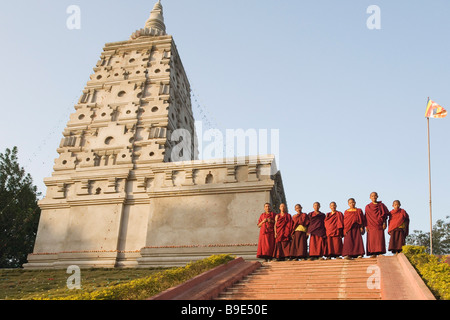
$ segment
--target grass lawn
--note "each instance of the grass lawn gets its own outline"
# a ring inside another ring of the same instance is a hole
[[[67,274],[65,270],[34,270],[12,269],[0,269],[0,299],[15,300],[23,299],[25,300],[29,299],[33,296],[45,294],[54,297],[60,297],[75,294],[74,290],[67,289],[67,279],[72,274]],[[107,288],[119,284],[148,276],[166,269],[158,268],[152,269],[81,269],[81,291],[90,291],[101,288]]]

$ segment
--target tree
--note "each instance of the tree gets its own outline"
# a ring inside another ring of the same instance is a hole
[[[0,268],[16,268],[20,267],[26,262],[27,254],[32,252],[34,246],[40,214],[40,210],[37,204],[39,194],[36,186],[34,186],[31,176],[25,173],[25,169],[18,164],[18,149],[15,147],[11,150],[7,148],[4,154],[0,153]]]
[[[433,234],[433,254],[440,255],[450,254],[450,221],[438,220],[434,226],[432,230]],[[412,245],[423,246],[427,248],[427,252],[430,253],[430,232],[425,233],[419,230],[414,230],[413,234],[411,234],[407,237],[406,242],[408,245]],[[447,216],[446,219],[450,219],[450,216]]]

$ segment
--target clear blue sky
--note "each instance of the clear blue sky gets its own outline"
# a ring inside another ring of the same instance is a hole
[[[365,207],[373,190],[390,209],[393,200],[399,199],[412,218],[411,229],[429,231],[427,132],[425,109],[428,96],[450,111],[450,2],[446,0],[420,1],[405,0],[389,1],[348,0],[344,1],[252,0],[231,1],[215,0],[162,0],[168,34],[173,35],[197,100],[193,107],[198,121],[200,109],[208,113],[209,124],[220,129],[280,129],[279,163],[290,211],[300,202],[306,211],[311,211],[313,202],[321,201],[323,211],[327,212],[329,202],[336,201],[340,210],[345,211],[348,197],[354,197],[359,207]],[[20,161],[45,195],[43,178],[50,176],[64,127],[106,43],[125,40],[145,23],[156,0],[142,1],[27,1],[2,3],[0,37],[3,46],[0,51],[1,81],[0,153],[8,147],[18,146]],[[449,216],[450,169],[449,162],[450,118],[431,119],[434,221]],[[73,4],[81,8],[81,30],[70,30],[66,27],[67,7]],[[369,30],[366,25],[368,6],[374,4],[381,8],[381,30]]]

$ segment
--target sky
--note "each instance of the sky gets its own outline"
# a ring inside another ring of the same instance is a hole
[[[321,202],[323,212],[329,212],[329,202],[335,201],[342,212],[347,209],[347,199],[353,197],[362,209],[370,202],[369,194],[377,190],[380,199],[391,209],[393,200],[399,199],[411,218],[410,229],[427,232],[430,228],[426,104],[429,97],[450,111],[450,2],[446,0],[423,1],[411,0],[340,0],[301,1],[297,0],[243,0],[237,1],[211,0],[162,0],[167,32],[173,36],[191,85],[194,116],[206,129],[233,130],[279,130],[277,164],[282,176],[289,212],[294,213],[295,203],[301,203],[305,212],[313,211],[313,202]],[[106,43],[127,40],[134,31],[143,27],[156,0],[147,1],[24,0],[4,2],[0,13],[1,29],[0,67],[3,75],[0,79],[0,152],[17,145],[19,152],[19,162],[33,178],[40,191],[45,195],[44,177],[50,177],[63,131]],[[446,202],[450,197],[450,170],[449,163],[450,119],[430,119],[433,210],[433,223],[450,215]],[[80,29],[68,29],[67,22],[73,13],[66,9],[75,4],[80,10]],[[379,16],[367,10],[372,4],[379,8]]]

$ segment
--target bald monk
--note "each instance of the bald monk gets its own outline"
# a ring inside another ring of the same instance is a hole
[[[348,201],[349,208],[344,213],[344,241],[343,246],[342,255],[345,259],[362,258],[365,254],[364,244],[362,236],[365,232],[365,218],[362,210],[356,207],[356,202],[354,198],[350,198]]]
[[[399,200],[395,200],[393,203],[393,210],[388,214],[389,221],[388,226],[389,224],[388,233],[390,236],[389,246],[388,250],[395,254],[402,252],[402,248],[405,244],[405,240],[409,233],[409,216],[405,210],[401,208],[401,204]]]
[[[290,250],[290,258],[297,260],[306,259],[307,257],[308,246],[307,245],[307,232],[309,224],[309,219],[307,214],[302,212],[302,207],[299,203],[295,207],[296,213],[292,218],[293,222],[292,233],[292,240]]]
[[[366,224],[367,236],[367,254],[373,257],[386,253],[385,236],[386,222],[389,212],[387,208],[381,201],[377,201],[379,195],[375,192],[372,192],[370,196],[372,202],[366,206],[365,211]]]
[[[275,246],[273,255],[278,261],[282,261],[290,256],[290,248],[292,229],[292,217],[287,211],[286,205],[283,202],[280,206],[280,213],[276,215],[275,220]]]
[[[275,214],[272,212],[270,203],[265,203],[264,208],[265,212],[261,214],[257,225],[260,229],[257,252],[257,258],[264,259],[267,263],[272,259],[272,255],[274,251],[275,243],[274,229],[275,219]]]
[[[324,223],[325,218],[325,214],[319,211],[320,207],[320,202],[315,202],[313,206],[314,211],[308,214],[310,222],[308,230],[308,234],[310,235],[309,251],[309,255],[311,259],[322,259],[322,257],[326,255],[327,250],[326,245],[326,231]]]
[[[342,242],[344,223],[344,217],[342,212],[336,210],[338,205],[334,202],[331,202],[330,205],[331,212],[327,213],[324,221],[324,225],[326,230],[326,243],[327,251],[326,255],[329,259],[334,258],[340,257],[342,254],[343,243]]]

